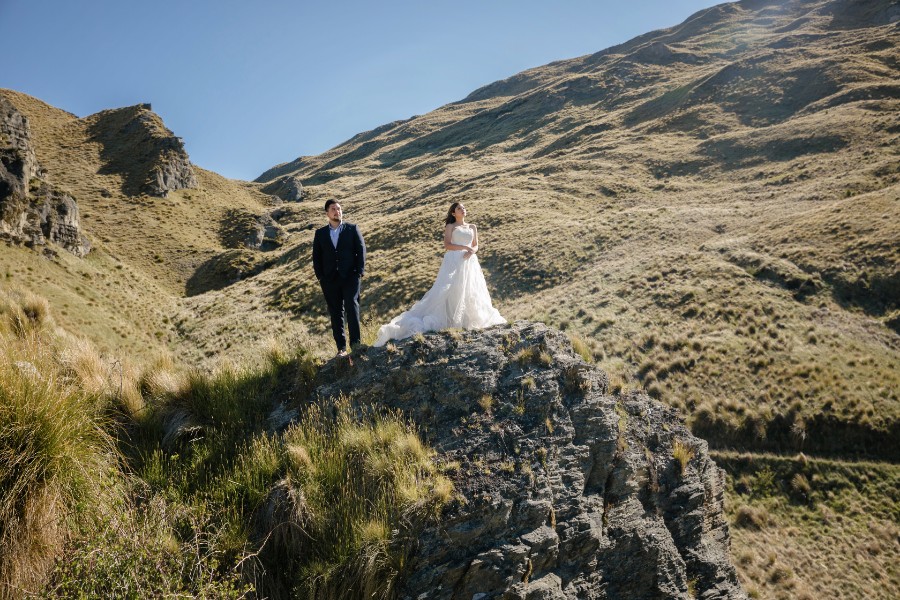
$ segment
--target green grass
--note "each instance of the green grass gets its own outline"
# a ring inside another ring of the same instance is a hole
[[[896,568],[900,553],[897,541],[900,520],[899,469],[893,464],[814,459],[801,455],[791,457],[717,452],[713,457],[728,475],[727,511],[732,523],[732,558],[742,582],[751,597],[773,599],[831,597],[889,599],[900,582],[900,573]]]
[[[4,349],[0,378],[0,597],[16,598],[26,591],[50,597],[158,597],[179,596],[238,598],[251,594],[335,598],[364,590],[366,597],[392,598],[406,568],[418,527],[433,519],[452,494],[452,486],[432,462],[433,452],[422,444],[412,425],[395,413],[381,413],[371,404],[364,410],[346,401],[304,406],[318,369],[318,360],[302,346],[287,352],[275,344],[254,368],[222,368],[209,374],[181,367],[170,356],[159,355],[139,368],[100,355],[90,343],[57,329],[46,301],[29,293],[3,291],[0,301],[0,336]],[[284,415],[299,409],[292,425],[270,419],[276,406]]]
[[[94,525],[97,518],[115,500],[118,459],[102,397],[85,389],[62,360],[63,347],[52,333],[52,322],[43,302],[27,294],[23,295],[2,291],[0,298],[0,340],[3,348],[0,352],[0,597],[13,597],[40,584],[73,530]]]
[[[432,461],[432,452],[423,446],[413,429],[398,415],[359,415],[348,402],[339,402],[335,405],[313,406],[284,435],[287,473],[283,483],[295,504],[291,509],[294,537],[285,549],[297,569],[295,593],[308,598],[366,597],[393,598],[415,541],[416,527],[435,516],[450,497],[452,487],[448,480],[440,474]]]

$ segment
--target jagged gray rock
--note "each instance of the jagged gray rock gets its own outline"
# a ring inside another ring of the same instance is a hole
[[[247,247],[264,251],[274,250],[282,245],[286,236],[284,228],[275,220],[271,214],[264,214],[259,216],[253,224],[244,242]]]
[[[148,179],[144,186],[144,191],[153,196],[166,197],[169,191],[180,189],[192,189],[198,187],[198,183],[181,138],[170,137],[161,139],[157,143],[158,158],[148,174]]]
[[[45,245],[49,242],[56,243],[77,256],[84,257],[91,248],[89,241],[81,231],[77,204],[72,196],[55,188],[40,177],[40,170],[32,144],[27,118],[23,115],[4,97],[0,96],[0,234],[9,239],[32,246]]]
[[[578,357],[565,334],[538,323],[520,322],[479,331],[449,332],[419,336],[357,354],[350,366],[339,358],[323,367],[316,392],[322,399],[348,395],[360,402],[374,401],[403,411],[417,422],[425,438],[451,470],[459,499],[446,506],[439,522],[422,531],[401,596],[410,599],[455,598],[634,599],[746,599],[728,557],[729,533],[724,510],[724,473],[710,459],[706,443],[690,434],[675,411],[639,392],[609,395],[607,375]],[[694,455],[683,466],[674,456],[676,446]]]
[[[171,190],[197,188],[199,184],[182,139],[176,136],[164,124],[159,116],[152,112],[149,103],[134,106],[104,111],[91,116],[90,129],[93,139],[102,145],[101,155],[105,161],[104,171],[121,175],[123,180],[123,192],[129,195],[145,194],[165,198]]]
[[[285,175],[268,184],[262,188],[263,192],[274,195],[288,202],[295,202],[300,201],[303,197],[303,186],[300,178],[292,175]]]
[[[27,118],[23,115],[4,97],[0,95],[0,199],[10,195],[26,195],[29,180],[36,175],[38,167],[34,150],[31,144],[29,128]]]

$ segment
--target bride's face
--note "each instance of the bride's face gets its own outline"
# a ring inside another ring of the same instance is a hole
[[[466,208],[463,204],[459,204],[455,210],[453,214],[457,222],[462,222],[467,214]]]

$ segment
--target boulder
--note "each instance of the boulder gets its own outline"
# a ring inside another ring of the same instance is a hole
[[[295,202],[300,201],[303,197],[303,186],[299,177],[291,175],[285,175],[266,185],[261,189],[266,193],[271,194],[276,196],[287,202]]]
[[[710,458],[706,442],[692,435],[674,410],[638,391],[610,395],[607,375],[578,356],[565,334],[539,323],[520,322],[479,331],[430,333],[354,354],[352,366],[338,358],[323,367],[315,394],[320,398],[350,397],[361,403],[376,402],[409,415],[453,478],[457,498],[446,505],[438,521],[424,526],[399,595],[403,599],[450,598],[635,599],[746,599],[729,559],[729,532],[724,509],[725,474]]]
[[[265,214],[260,216],[252,224],[244,241],[245,247],[266,251],[274,250],[283,244],[286,234],[284,228],[273,218],[271,214]]]

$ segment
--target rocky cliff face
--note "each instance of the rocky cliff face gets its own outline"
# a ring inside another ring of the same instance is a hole
[[[130,195],[146,194],[159,197],[166,197],[169,191],[180,189],[191,189],[199,186],[182,140],[164,125],[159,116],[153,113],[149,103],[130,107],[105,111],[91,117],[90,130],[94,139],[103,146],[102,155],[107,163],[106,170],[123,176],[123,191]]]
[[[8,100],[0,95],[0,186],[0,197],[5,197],[9,195],[25,195],[29,180],[37,174],[37,162],[31,142],[27,118],[18,111]]]
[[[90,250],[90,243],[81,231],[77,204],[72,196],[56,188],[43,179],[43,173],[38,165],[32,143],[27,119],[7,100],[0,95],[0,235],[12,240],[32,246],[45,245],[49,242],[55,243],[78,256],[85,256]]]
[[[728,557],[729,533],[723,509],[724,474],[709,457],[706,443],[690,434],[674,411],[639,392],[609,395],[607,376],[575,354],[566,336],[541,324],[521,322],[484,331],[431,334],[371,349],[347,363],[334,361],[322,370],[317,395],[326,398],[344,394],[364,403],[368,398],[401,410],[417,421],[425,437],[453,473],[458,497],[445,508],[439,523],[423,530],[401,598],[587,598],[632,599],[745,598]]]

